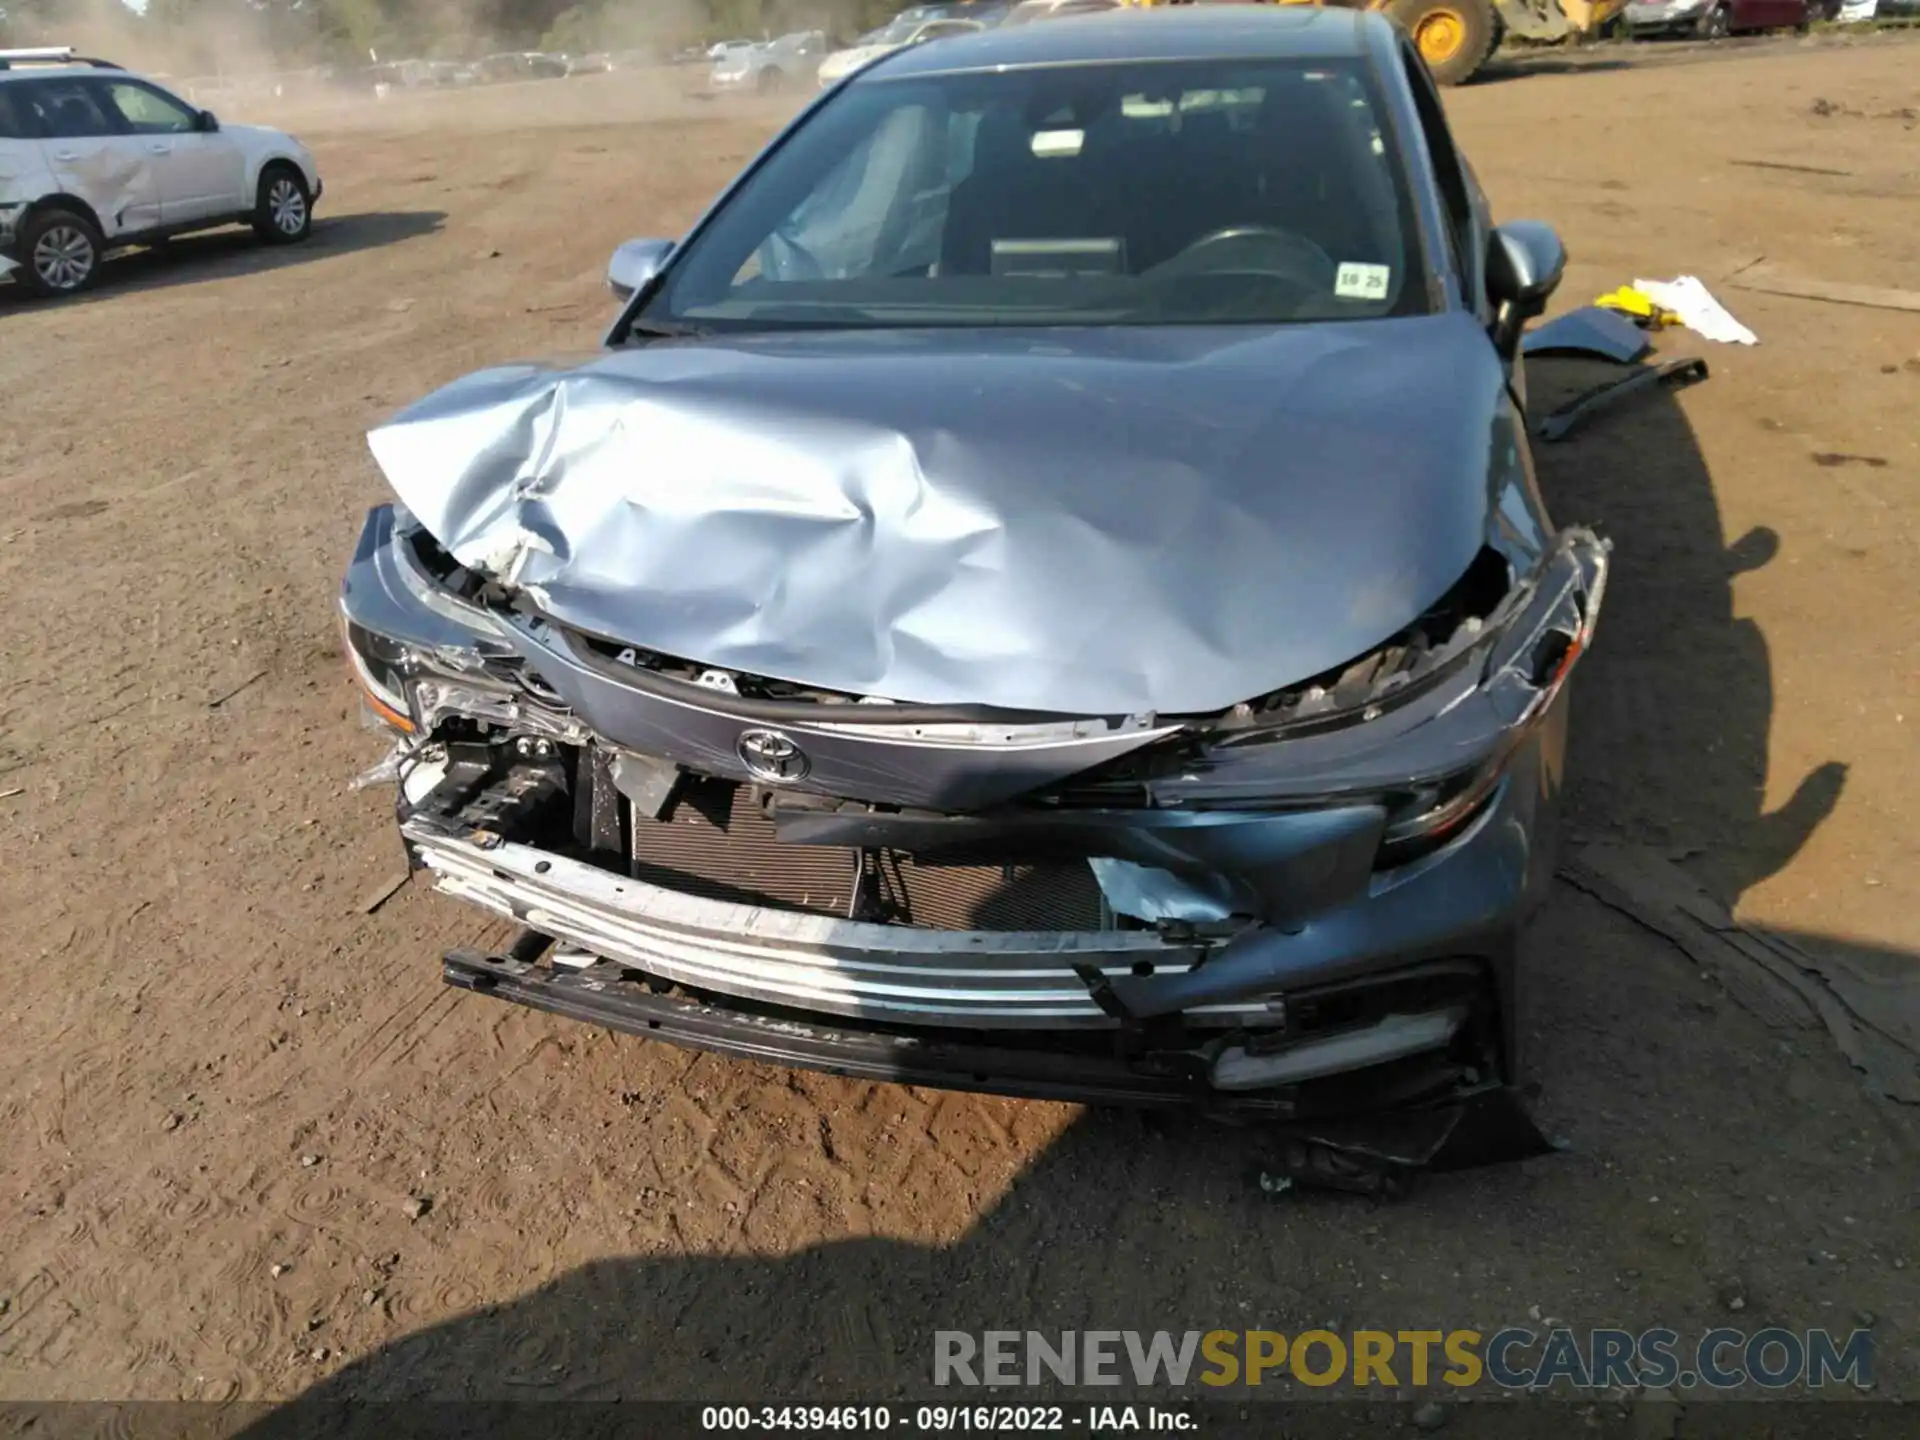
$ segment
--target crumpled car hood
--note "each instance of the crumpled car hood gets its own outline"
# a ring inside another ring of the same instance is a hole
[[[481,371],[426,398],[370,434],[370,446],[401,501],[459,562],[519,586],[552,617],[583,630],[703,664],[896,701],[1095,715],[1205,713],[1301,680],[1358,656],[1409,622],[1459,578],[1486,538],[1493,468],[1514,465],[1499,363],[1471,316],[1453,315],[1299,326],[817,332],[660,342],[606,354],[575,369],[519,366]]]

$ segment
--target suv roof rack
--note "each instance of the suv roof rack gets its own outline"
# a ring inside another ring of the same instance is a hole
[[[76,55],[71,46],[45,46],[10,49],[0,49],[0,71],[9,70],[21,65],[66,65],[118,70],[125,68],[110,60]]]

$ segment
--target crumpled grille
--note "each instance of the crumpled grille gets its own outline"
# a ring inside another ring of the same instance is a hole
[[[635,818],[633,829],[634,875],[649,883],[707,898],[848,917],[857,865],[864,865],[862,918],[947,930],[1098,930],[1103,928],[1101,895],[1084,860],[1042,864],[945,866],[920,863],[904,852],[878,849],[863,856],[851,849],[784,843],[776,839],[772,821],[756,802],[750,786],[703,779],[688,785],[663,821]]]

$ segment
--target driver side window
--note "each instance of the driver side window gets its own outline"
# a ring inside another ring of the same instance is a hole
[[[197,128],[196,115],[184,105],[147,86],[129,82],[110,82],[106,87],[112,102],[132,132],[143,134],[166,134],[189,133]]]

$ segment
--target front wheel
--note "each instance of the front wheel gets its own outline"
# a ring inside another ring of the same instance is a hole
[[[295,167],[276,163],[265,170],[260,179],[252,223],[257,235],[265,242],[276,244],[293,243],[307,238],[311,227],[311,198],[305,179]]]
[[[1730,22],[1728,9],[1725,5],[1716,3],[1702,16],[1697,25],[1697,33],[1700,38],[1712,41],[1724,39],[1730,34]]]
[[[44,296],[75,294],[91,286],[98,278],[104,242],[97,227],[86,216],[67,209],[49,208],[32,214],[21,229],[19,249],[21,280],[31,292]]]
[[[1407,31],[1437,84],[1454,85],[1466,81],[1478,71],[1495,46],[1495,18],[1489,0],[1394,0],[1390,11]]]

